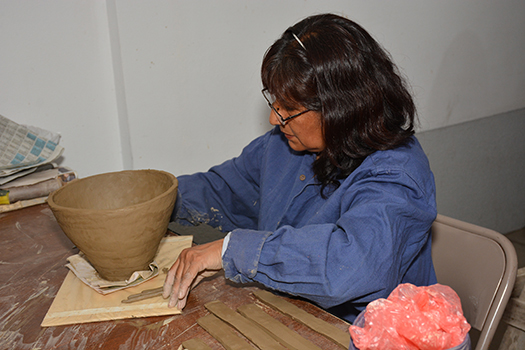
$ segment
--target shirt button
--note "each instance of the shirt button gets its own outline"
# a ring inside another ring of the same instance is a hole
[[[300,177],[299,177],[301,181],[303,181],[307,178],[306,177],[305,175],[300,175]]]

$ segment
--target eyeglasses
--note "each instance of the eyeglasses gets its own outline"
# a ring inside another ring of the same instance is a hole
[[[285,118],[277,111],[279,110],[272,105],[275,103],[275,97],[271,94],[269,92],[267,88],[266,88],[262,90],[262,93],[264,97],[268,103],[268,105],[275,113],[278,117],[278,119],[283,126],[287,123],[286,122],[305,113],[310,111],[310,109],[307,109],[299,113],[289,116]]]

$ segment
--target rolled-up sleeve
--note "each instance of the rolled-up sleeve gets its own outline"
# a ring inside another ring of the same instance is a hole
[[[240,156],[213,167],[207,172],[178,176],[179,182],[178,196],[175,210],[172,216],[173,220],[183,223],[187,222],[191,224],[206,223],[218,228],[225,232],[230,231],[238,227],[249,228],[257,228],[259,208],[259,202],[260,160],[263,155],[269,135],[267,134],[251,142],[243,151]]]

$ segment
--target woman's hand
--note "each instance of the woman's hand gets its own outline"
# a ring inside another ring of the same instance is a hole
[[[185,307],[188,295],[190,289],[194,288],[203,278],[211,276],[218,272],[222,267],[222,251],[223,239],[216,241],[191,247],[183,250],[178,258],[169,271],[164,284],[163,297],[166,298],[170,297],[167,307],[172,307],[176,306],[181,310]]]

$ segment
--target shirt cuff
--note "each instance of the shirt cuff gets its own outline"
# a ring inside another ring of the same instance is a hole
[[[253,282],[253,279],[257,273],[258,264],[262,248],[266,239],[274,232],[270,231],[263,231],[244,229],[236,229],[231,232],[231,236],[226,250],[223,257],[223,266],[226,278],[238,283]]]

